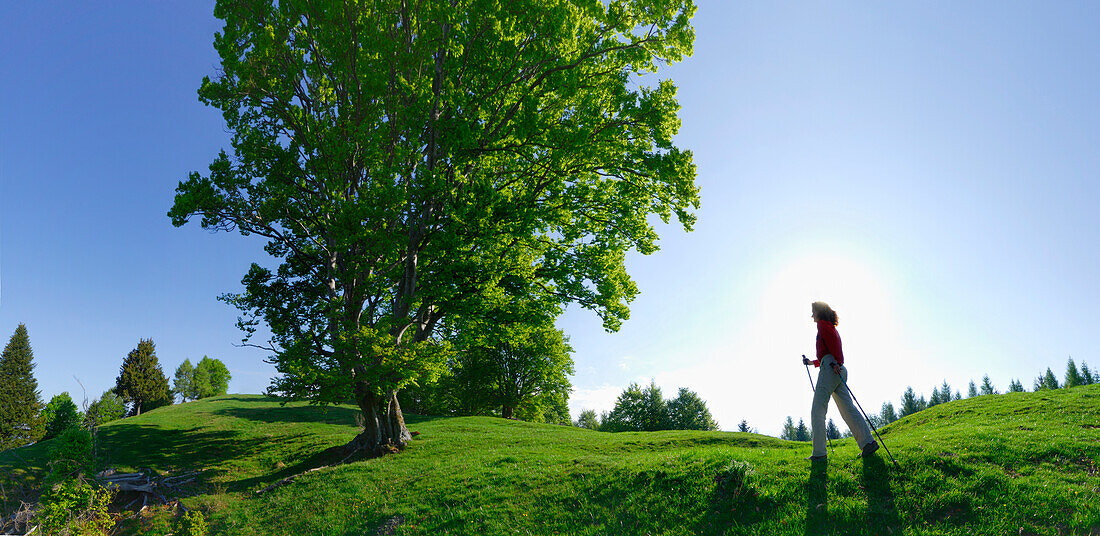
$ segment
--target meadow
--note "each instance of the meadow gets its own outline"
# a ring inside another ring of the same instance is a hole
[[[102,426],[97,433],[101,466],[127,471],[145,469],[164,475],[201,471],[180,501],[205,513],[214,534],[400,534],[579,534],[583,535],[794,534],[981,534],[1100,535],[1100,385],[1060,390],[983,396],[942,404],[899,420],[879,431],[900,465],[895,467],[885,451],[861,460],[852,439],[836,441],[827,463],[810,463],[810,445],[750,433],[673,431],[641,433],[613,433],[484,417],[441,418],[407,415],[408,425],[418,435],[402,453],[303,472],[337,461],[327,449],[347,442],[356,432],[356,407],[319,407],[255,395],[230,395],[167,407]],[[48,442],[0,453],[0,480],[8,509],[16,491],[35,485],[45,469]],[[170,511],[149,509],[119,524],[121,534],[167,534]],[[272,483],[300,474],[294,481],[257,494]]]

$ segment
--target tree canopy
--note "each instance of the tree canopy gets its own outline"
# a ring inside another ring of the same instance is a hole
[[[42,415],[46,431],[42,439],[50,439],[58,436],[70,428],[80,426],[83,420],[83,416],[68,392],[63,392],[52,397],[43,410]]]
[[[456,1],[307,3],[267,1],[219,1],[214,14],[226,23],[214,42],[221,61],[219,77],[204,79],[198,94],[202,102],[220,109],[232,136],[232,154],[220,153],[205,176],[196,172],[180,183],[169,215],[177,227],[200,215],[203,228],[261,235],[280,264],[272,270],[255,263],[243,279],[244,291],[225,298],[245,313],[239,325],[250,335],[262,321],[273,335],[265,343],[280,374],[271,391],[324,403],[356,399],[366,416],[362,444],[381,451],[384,445],[401,446],[408,437],[395,393],[403,387],[440,373],[450,348],[432,335],[447,315],[472,315],[503,295],[529,295],[563,304],[573,302],[597,312],[607,330],[618,330],[638,289],[623,267],[627,250],[650,254],[658,248],[652,217],[692,227],[699,198],[691,155],[672,144],[680,122],[673,83],[638,77],[692,53],[694,4],[689,0]]]

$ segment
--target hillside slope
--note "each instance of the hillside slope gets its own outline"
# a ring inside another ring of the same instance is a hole
[[[986,396],[943,404],[901,420],[880,431],[901,467],[894,468],[883,450],[869,460],[859,460],[852,439],[838,441],[827,465],[808,463],[809,445],[750,434],[719,432],[608,433],[482,417],[454,418],[408,417],[410,429],[421,433],[401,454],[317,470],[264,494],[253,493],[274,482],[327,462],[319,452],[349,440],[356,432],[354,408],[281,404],[266,396],[232,395],[164,408],[101,427],[99,437],[106,464],[122,469],[150,468],[161,473],[203,472],[184,504],[205,511],[218,534],[808,534],[1100,534],[1100,385],[1065,390]],[[0,485],[29,481],[43,469],[46,444],[0,453]],[[126,528],[127,533],[156,532],[157,519]]]

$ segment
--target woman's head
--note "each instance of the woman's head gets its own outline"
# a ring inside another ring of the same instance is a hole
[[[827,303],[820,301],[812,303],[812,310],[813,318],[817,321],[825,320],[831,322],[834,326],[838,325],[838,315]]]

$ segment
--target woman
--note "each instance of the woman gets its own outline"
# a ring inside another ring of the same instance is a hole
[[[830,395],[834,399],[842,417],[851,431],[864,457],[874,452],[880,447],[872,436],[868,424],[854,406],[846,384],[848,375],[844,363],[840,337],[836,329],[838,322],[838,315],[826,303],[821,301],[812,303],[812,316],[817,325],[816,360],[810,361],[804,357],[803,362],[821,368],[816,385],[811,413],[812,437],[812,454],[809,459],[813,461],[825,459],[827,455],[826,442],[825,419]]]

